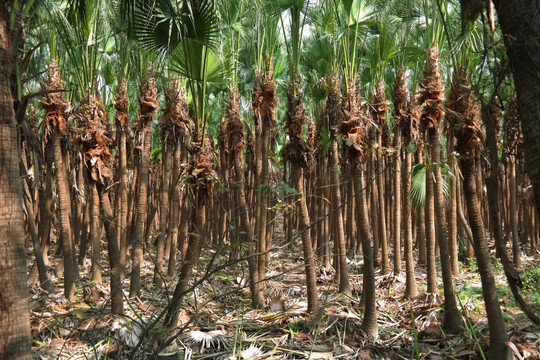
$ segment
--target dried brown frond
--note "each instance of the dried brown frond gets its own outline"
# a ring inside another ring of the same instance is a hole
[[[264,78],[260,71],[256,69],[254,76],[254,83],[252,97],[252,106],[254,113],[254,121],[256,132],[260,134],[260,130],[262,127],[262,118],[263,116],[261,107],[263,101],[262,90]]]
[[[420,119],[420,128],[422,135],[426,129],[432,128],[439,129],[444,113],[442,103],[444,100],[444,90],[440,76],[438,61],[438,52],[434,46],[429,51],[429,62],[424,74],[424,79],[421,85],[420,103],[424,105]]]
[[[390,133],[386,117],[386,113],[388,109],[386,102],[385,87],[384,81],[380,79],[377,84],[376,91],[372,95],[369,109],[374,122],[378,126],[382,136],[382,146],[388,147],[391,146],[391,142]]]
[[[458,69],[453,74],[451,90],[450,90],[446,104],[446,119],[451,127],[456,140],[456,150],[462,155],[469,155],[473,152],[481,148],[485,137],[481,126],[480,117],[480,113],[476,98],[471,88],[469,80],[465,71]]]
[[[43,86],[45,90],[52,91],[56,91],[46,94],[41,101],[42,106],[46,113],[45,118],[45,140],[49,138],[51,133],[55,128],[59,130],[60,134],[66,135],[67,133],[66,111],[69,107],[69,103],[65,100],[63,92],[65,85],[61,78],[58,66],[54,60],[52,60],[49,69],[48,75]]]
[[[135,129],[140,130],[152,121],[153,115],[154,117],[156,111],[159,107],[157,100],[157,90],[154,78],[150,77],[149,79],[145,81],[141,84],[139,100],[139,118]]]
[[[177,121],[178,129],[178,137],[180,141],[183,146],[189,149],[192,136],[195,129],[195,124],[189,115],[188,110],[186,90],[184,86],[180,86],[179,99],[179,117]]]
[[[403,132],[408,126],[408,122],[406,119],[408,93],[407,88],[405,70],[405,66],[400,66],[396,73],[396,77],[394,83],[393,93],[392,100],[394,107],[392,114],[394,118],[395,123]]]
[[[302,128],[305,122],[305,112],[302,103],[302,97],[300,91],[299,83],[299,79],[297,78],[294,83],[290,85],[289,90],[287,96],[288,100],[287,102],[286,123],[285,127],[288,131],[288,134],[291,140],[295,138],[302,139]]]
[[[299,167],[304,168],[308,168],[309,160],[307,155],[308,151],[306,142],[301,138],[291,138],[290,142],[285,145],[283,149],[282,154],[284,162],[289,162]]]
[[[262,125],[271,128],[275,127],[277,123],[276,110],[278,103],[276,91],[276,87],[274,79],[274,72],[272,59],[271,58],[266,61],[266,73],[262,84],[261,91],[262,101],[260,110],[262,114]]]
[[[255,140],[252,132],[250,128],[248,127],[247,133],[246,152],[246,157],[245,161],[248,168],[253,168],[255,163]]]
[[[229,141],[228,139],[227,126],[226,118],[224,117],[220,120],[220,125],[217,140],[218,140],[217,145],[219,152],[223,154],[227,154],[228,152],[227,146]]]
[[[255,127],[258,129],[263,126],[267,127],[268,130],[275,127],[277,123],[276,111],[278,102],[274,77],[273,63],[272,58],[267,59],[265,64],[266,70],[264,74],[256,70],[255,74],[253,94],[252,97],[252,106],[254,111]]]
[[[338,125],[337,129],[343,136],[343,145],[344,153],[354,161],[362,161],[365,155],[366,141],[366,133],[371,127],[371,122],[363,113],[361,104],[362,99],[358,90],[359,86],[350,80],[348,89],[343,93],[342,101],[343,121]]]
[[[228,151],[241,158],[243,153],[244,145],[244,125],[240,115],[238,100],[238,94],[236,88],[231,88],[229,95],[229,103],[226,110],[228,119],[226,129],[226,136],[228,139]]]
[[[162,142],[168,146],[175,146],[179,137],[183,139],[191,134],[191,128],[187,128],[187,126],[192,127],[192,121],[188,118],[188,126],[184,123],[183,119],[186,115],[186,105],[182,87],[180,89],[178,82],[174,79],[169,83],[169,88],[166,94],[166,105],[161,118],[160,126]]]
[[[308,124],[308,138],[306,142],[306,148],[307,154],[306,152],[307,170],[309,172],[313,172],[315,165],[315,158],[314,154],[315,142],[316,138],[315,125],[313,119],[309,117]]]
[[[316,133],[315,124],[313,120],[314,119],[310,117],[308,121],[308,137],[307,142],[308,146],[312,147],[313,148],[315,144],[316,137]]]
[[[96,92],[91,96],[88,94],[82,104],[77,110],[75,114],[79,121],[78,135],[76,141],[80,148],[83,157],[83,161],[86,165],[92,179],[96,182],[107,186],[112,182],[114,174],[113,169],[114,160],[110,150],[114,143],[114,135],[107,117],[107,112]]]
[[[339,92],[339,79],[336,73],[330,76],[329,82],[328,93],[328,98],[326,103],[326,107],[328,119],[328,122],[331,128],[336,128],[343,120],[344,115],[341,108],[342,104]]]
[[[218,178],[213,166],[214,158],[214,151],[212,147],[212,143],[210,139],[206,138],[202,147],[200,145],[200,140],[193,144],[191,151],[192,167],[191,175],[193,176],[193,180],[198,192],[201,192],[209,196],[212,193],[214,182]],[[201,138],[201,134],[199,134],[198,138]]]
[[[116,123],[117,128],[122,131],[128,131],[129,127],[128,106],[128,100],[126,87],[125,80],[123,79],[119,82],[114,106],[117,112],[115,117]]]

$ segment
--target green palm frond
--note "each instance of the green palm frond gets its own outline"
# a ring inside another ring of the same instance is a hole
[[[450,180],[454,175],[450,167],[445,163],[436,164],[432,163],[426,165],[421,163],[412,167],[412,180],[411,187],[409,191],[409,197],[414,207],[423,207],[425,203],[426,187],[426,176],[434,176],[433,172],[436,167],[440,167],[443,183],[442,182],[444,198],[448,201],[451,195]]]
[[[223,83],[227,82],[227,77],[229,74],[225,71],[231,67],[224,65],[217,54],[213,50],[208,48],[200,42],[194,39],[186,39],[184,44],[177,46],[175,50],[171,53],[171,70],[177,73],[181,76],[190,80],[200,82],[204,81],[214,83]],[[201,61],[206,56],[205,62]]]
[[[185,0],[178,3],[170,0],[122,0],[120,10],[127,20],[130,31],[138,40],[143,49],[166,54],[172,52],[186,38],[196,39],[208,47],[215,48],[217,40],[218,28],[218,19],[214,0]]]

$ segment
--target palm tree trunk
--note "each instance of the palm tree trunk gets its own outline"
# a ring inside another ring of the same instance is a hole
[[[504,321],[498,299],[489,250],[486,239],[477,195],[476,182],[476,159],[474,158],[463,158],[460,160],[463,177],[463,187],[474,240],[474,248],[482,284],[482,291],[486,308],[490,333],[490,347],[488,360],[502,359],[512,359],[513,355],[507,344],[508,338]]]
[[[0,354],[6,359],[17,359],[28,360],[32,359],[31,345],[32,341],[30,323],[30,313],[28,305],[28,289],[26,281],[26,271],[24,241],[25,235],[24,216],[22,206],[22,193],[21,178],[19,174],[20,151],[17,141],[17,127],[13,105],[14,100],[11,92],[12,88],[11,79],[14,73],[11,45],[8,35],[10,28],[3,9],[0,13],[0,247],[2,251],[0,258],[0,318]]]
[[[376,290],[375,279],[374,260],[371,242],[369,235],[369,226],[367,209],[365,195],[366,192],[364,174],[360,164],[357,164],[355,174],[352,178],[354,179],[357,216],[358,229],[362,242],[362,246],[364,258],[363,275],[363,284],[362,301],[364,305],[364,318],[362,324],[362,329],[370,339],[376,339],[378,335],[377,313],[376,306]]]
[[[159,232],[157,244],[156,259],[155,269],[153,281],[157,288],[161,288],[163,281],[162,282],[163,272],[163,259],[165,252],[165,241],[168,236],[169,214],[169,194],[171,190],[170,183],[171,175],[172,155],[171,150],[165,140],[162,146],[163,150],[162,155],[163,166],[162,171],[162,185],[160,195],[160,200],[159,207],[160,205],[159,222]]]
[[[75,260],[73,235],[71,225],[71,208],[70,204],[71,200],[69,189],[68,177],[62,152],[61,141],[61,134],[59,128],[54,128],[52,137],[55,164],[56,170],[56,179],[58,195],[59,222],[60,232],[60,236],[62,240],[62,250],[64,262],[64,296],[71,302],[75,293],[75,284],[78,277],[78,269]]]
[[[207,195],[199,191],[195,196],[196,211],[193,214],[193,219],[194,228],[189,237],[189,243],[183,264],[179,276],[179,280],[174,292],[165,320],[165,324],[170,331],[177,326],[180,307],[192,276],[193,269],[197,266],[204,238],[205,238],[206,220],[205,214],[206,208]]]
[[[310,221],[305,196],[302,196],[296,199],[297,203],[297,213],[299,214],[302,224],[299,230],[301,234],[304,259],[304,263],[306,275],[307,294],[308,302],[308,313],[317,314],[319,310],[318,296],[315,271],[315,263],[313,255],[310,231]],[[303,177],[303,169],[291,163],[291,185],[297,190],[299,194],[304,194]]]
[[[448,231],[449,239],[448,237],[449,247],[451,268],[453,276],[459,276],[459,271],[458,250],[457,239],[458,230],[457,223],[457,177],[455,155],[452,154],[454,147],[454,136],[451,131],[448,131],[447,138],[447,151],[449,158],[450,169],[454,175],[450,177],[451,194],[450,195],[450,205],[448,211]]]
[[[401,160],[401,129],[396,125],[394,137],[395,150],[396,152],[394,158],[394,177],[393,181],[394,189],[393,205],[394,213],[393,231],[394,235],[393,241],[394,249],[394,259],[393,266],[394,274],[397,275],[401,273],[402,262],[401,257],[401,233],[402,213],[401,208],[402,202],[401,187],[402,189],[401,180],[401,173],[402,169]]]
[[[129,210],[128,206],[127,179],[127,143],[129,122],[128,113],[127,94],[124,80],[121,80],[118,86],[117,94],[115,103],[115,107],[117,111],[116,116],[116,131],[118,138],[118,148],[117,155],[118,159],[117,178],[118,184],[116,196],[118,215],[117,233],[120,255],[120,278],[124,278],[125,274],[125,264],[128,246],[127,242],[128,222],[128,214]]]
[[[444,294],[445,302],[445,318],[444,325],[448,332],[455,334],[462,331],[463,322],[459,311],[454,293],[448,239],[448,230],[445,209],[445,201],[443,191],[443,180],[440,166],[437,165],[434,170],[435,178],[434,186],[435,214],[437,223],[438,233],[438,240],[440,251],[441,270],[443,279]],[[436,128],[432,128],[428,130],[430,144],[432,144],[432,155],[431,159],[434,164],[439,164],[441,160],[440,157],[440,130]]]
[[[104,220],[105,229],[107,237],[108,250],[110,266],[111,308],[111,312],[117,314],[124,314],[123,303],[122,278],[124,271],[124,265],[121,259],[121,252],[118,244],[117,225],[115,221],[115,214],[113,211],[110,203],[109,194],[104,185],[98,185],[97,188],[100,199],[101,210]]]
[[[343,213],[341,207],[334,212],[333,222],[337,237],[333,238],[336,243],[339,272],[339,292],[348,296],[352,296],[352,293],[349,280],[349,276],[346,252],[344,228],[343,225]],[[332,146],[330,160],[330,172],[333,195],[333,201],[334,207],[341,206],[342,200],[340,188],[339,169],[339,161],[337,136],[333,130],[332,132]]]
[[[140,101],[141,107],[138,127],[139,133],[140,158],[138,176],[138,186],[137,197],[135,231],[133,235],[132,258],[132,268],[130,286],[130,297],[134,297],[139,296],[141,287],[141,266],[143,254],[144,236],[144,226],[146,218],[148,199],[149,169],[152,144],[152,121],[155,111],[158,107],[155,83],[153,79],[147,79],[144,85],[141,89],[141,96]]]
[[[101,284],[102,280],[100,259],[101,259],[100,253],[101,247],[101,228],[102,228],[100,212],[100,201],[96,183],[92,181],[90,185],[90,241],[92,249],[91,253],[92,273],[92,280],[97,284]]]
[[[509,161],[510,166],[509,170],[509,174],[510,208],[510,227],[512,241],[513,257],[513,262],[516,267],[521,267],[520,241],[518,231],[518,200],[517,184],[516,175],[516,160],[514,155],[511,155]]]
[[[412,154],[406,150],[405,157],[402,168],[402,184],[405,195],[403,198],[403,211],[404,217],[403,221],[404,233],[404,251],[406,266],[406,283],[405,296],[409,298],[415,298],[418,294],[418,290],[415,277],[414,266],[413,236],[412,231],[412,214],[411,201],[408,195],[408,193],[411,187],[411,180]]]
[[[439,294],[437,283],[437,276],[435,254],[435,239],[436,235],[435,230],[435,210],[434,187],[433,172],[426,170],[426,178],[425,209],[425,222],[426,244],[427,270],[427,293]],[[431,163],[431,159],[426,155],[426,163]]]

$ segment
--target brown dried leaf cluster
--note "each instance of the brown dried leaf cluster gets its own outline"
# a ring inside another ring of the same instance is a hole
[[[394,107],[392,115],[397,126],[399,126],[402,131],[407,130],[409,124],[406,118],[407,106],[408,94],[406,81],[405,68],[404,66],[400,66],[397,71],[393,90],[392,100]]]
[[[328,98],[326,104],[326,114],[328,121],[328,123],[332,129],[340,125],[344,118],[344,114],[342,110],[342,105],[339,90],[339,79],[337,74],[333,74],[330,78],[328,90]]]
[[[157,100],[157,90],[154,79],[151,77],[141,85],[139,100],[139,117],[138,121],[136,125],[136,130],[140,131],[141,130],[152,121],[152,119],[156,111],[159,107]]]
[[[290,87],[287,96],[288,100],[287,102],[286,123],[285,127],[288,131],[288,134],[291,140],[291,141],[296,138],[301,140],[302,136],[302,128],[305,122],[305,112],[302,103],[302,99],[300,91],[299,82],[298,77]]]
[[[308,147],[306,142],[301,138],[292,138],[289,143],[286,144],[283,149],[282,154],[284,161],[292,163],[301,168],[309,168],[310,164],[310,160],[308,156]]]
[[[210,139],[206,138],[202,147],[200,146],[200,142],[194,143],[191,152],[191,160],[192,168],[191,173],[198,192],[210,196],[212,192],[214,183],[217,178],[217,175],[214,169],[214,151],[212,147],[212,143]],[[199,139],[201,136],[199,133]]]
[[[242,157],[244,146],[244,125],[240,113],[238,99],[238,94],[236,88],[231,88],[229,96],[229,103],[226,109],[228,121],[227,120],[226,130],[224,133],[224,141],[227,145],[228,151],[238,157]]]
[[[420,85],[422,88],[419,101],[421,104],[425,102],[420,119],[420,129],[423,135],[426,129],[432,128],[439,129],[444,113],[442,103],[444,100],[444,90],[440,76],[438,61],[438,52],[434,46],[429,51],[429,63],[424,75],[425,76],[423,81]]]
[[[481,126],[479,108],[476,99],[465,71],[458,69],[453,74],[452,84],[446,104],[446,119],[456,139],[456,150],[462,155],[469,155],[476,150],[481,149],[484,142],[485,136]]]
[[[192,132],[194,128],[194,124],[188,114],[187,102],[184,88],[179,86],[177,82],[172,80],[166,95],[166,105],[162,116],[160,125],[162,140],[166,143],[171,146],[175,145],[179,139],[183,145],[187,145],[189,141]]]
[[[365,155],[366,141],[366,135],[371,127],[371,123],[362,112],[362,98],[358,90],[359,86],[355,85],[354,81],[350,80],[348,89],[344,93],[342,99],[343,120],[336,129],[343,135],[343,141],[344,153],[353,161],[362,161]]]
[[[373,119],[374,123],[378,126],[382,136],[382,145],[386,147],[391,146],[391,141],[390,132],[387,121],[386,117],[386,113],[388,109],[386,101],[385,89],[385,85],[382,79],[378,81],[376,90],[371,99],[370,104],[370,113]]]
[[[81,149],[83,160],[89,171],[91,178],[96,182],[101,184],[108,185],[112,182],[114,174],[113,169],[114,160],[110,150],[114,142],[114,135],[107,120],[107,113],[98,96],[92,96],[91,99],[85,99],[83,104],[78,110],[76,115],[79,120],[78,136],[76,141]]]
[[[44,85],[44,89],[50,91],[59,91],[46,94],[41,102],[42,106],[46,113],[44,122],[45,126],[45,139],[48,140],[53,130],[57,128],[61,135],[67,135],[66,109],[69,107],[69,103],[65,100],[63,92],[65,85],[61,78],[58,66],[54,60],[50,63],[48,75]]]
[[[123,131],[127,132],[129,128],[128,105],[128,100],[126,86],[125,81],[123,78],[119,83],[115,100],[114,106],[117,112],[115,117],[117,128]]]
[[[272,59],[271,58],[266,61],[266,72],[264,76],[260,73],[256,71],[252,102],[256,124],[256,126],[265,126],[268,128],[274,128],[277,123],[276,110],[278,102],[276,91],[276,87],[274,79],[274,72]]]

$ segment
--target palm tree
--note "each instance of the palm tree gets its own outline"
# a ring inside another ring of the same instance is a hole
[[[173,78],[170,83],[166,98],[166,105],[163,113],[161,117],[161,126],[162,158],[162,177],[160,195],[159,228],[159,234],[156,248],[156,261],[153,281],[157,288],[161,288],[162,284],[163,270],[163,258],[165,254],[166,239],[171,236],[169,233],[169,220],[173,218],[169,216],[170,200],[169,195],[174,196],[174,192],[175,186],[171,186],[171,179],[173,182],[176,180],[171,178],[173,165],[173,156],[174,150],[178,143],[176,135],[177,129],[176,125],[180,118],[182,109],[181,94],[176,81]],[[173,227],[173,222],[170,226],[173,232],[177,232],[177,227]],[[174,252],[176,252],[176,243],[174,247]]]
[[[339,129],[343,136],[346,152],[354,166],[351,167],[351,176],[354,180],[354,185],[357,215],[356,213],[359,233],[361,239],[364,258],[362,302],[364,306],[364,318],[362,324],[362,329],[368,338],[376,339],[378,335],[378,326],[377,322],[375,272],[373,250],[370,238],[366,195],[365,166],[366,155],[365,151],[366,145],[366,135],[365,131],[369,131],[369,119],[362,113],[361,100],[357,85],[351,78],[348,82],[349,87],[342,98],[344,119]]]
[[[68,105],[61,92],[51,92],[44,97],[42,104],[46,112],[45,122],[47,131],[46,136],[46,140],[51,142],[52,146],[50,149],[53,153],[53,158],[56,171],[56,182],[58,194],[60,235],[62,243],[62,249],[64,260],[64,296],[71,302],[75,293],[75,283],[78,278],[78,269],[75,260],[75,247],[71,224],[71,201],[68,180],[67,168],[62,149],[62,137],[68,135],[67,115],[64,113]],[[54,91],[60,91],[64,89],[64,84],[60,76],[58,67],[54,61],[49,65],[49,74],[45,86],[47,90]],[[52,169],[52,164],[49,164],[49,169]]]
[[[306,17],[300,17],[304,8],[304,3],[299,4],[294,1],[285,1],[282,6],[290,11],[291,20],[290,31],[290,41],[287,45],[289,66],[289,87],[287,95],[286,127],[290,142],[283,149],[283,159],[290,164],[290,177],[291,185],[298,192],[297,201],[297,212],[302,223],[300,229],[306,276],[308,304],[308,313],[318,314],[319,308],[315,271],[315,264],[312,247],[310,221],[304,188],[304,170],[310,166],[307,155],[307,146],[302,134],[302,128],[305,122],[305,116],[300,89],[299,65],[303,26]]]
[[[414,269],[412,225],[412,213],[411,200],[408,195],[411,185],[412,153],[408,150],[416,137],[418,132],[417,125],[417,120],[419,117],[419,109],[414,103],[407,106],[407,101],[408,97],[407,92],[405,74],[405,69],[402,65],[397,71],[393,95],[394,108],[393,113],[396,125],[396,135],[401,134],[404,150],[404,161],[401,169],[403,194],[403,209],[404,253],[406,265],[406,282],[405,297],[414,298],[418,293]],[[398,193],[396,191],[396,197],[399,201]],[[399,248],[396,245],[395,249]]]
[[[457,69],[453,76],[452,87],[447,100],[447,119],[452,127],[457,140],[456,149],[460,155],[460,163],[463,176],[463,188],[474,241],[474,249],[482,284],[482,290],[487,313],[490,333],[490,344],[489,359],[513,359],[513,354],[507,343],[508,339],[505,329],[505,325],[498,299],[490,256],[485,235],[476,188],[476,173],[479,154],[484,136],[479,123],[479,110],[465,70]]]
[[[136,127],[137,135],[136,133],[139,155],[138,186],[137,190],[135,231],[133,235],[132,258],[132,268],[130,286],[130,297],[134,297],[139,296],[141,287],[141,281],[140,277],[143,252],[144,236],[144,231],[143,226],[146,221],[146,217],[148,197],[149,168],[152,143],[152,121],[158,107],[157,98],[157,91],[154,79],[149,71],[147,78],[142,80],[139,99],[140,111],[138,122]]]
[[[421,118],[423,131],[427,130],[429,145],[431,148],[431,156],[430,160],[434,165],[434,180],[429,186],[433,186],[435,210],[434,215],[436,219],[438,233],[438,241],[440,249],[441,269],[443,280],[445,303],[445,326],[448,331],[452,333],[460,332],[463,322],[457,304],[453,289],[453,284],[448,241],[448,229],[446,221],[445,202],[443,190],[443,182],[440,163],[441,162],[440,133],[440,124],[443,117],[442,100],[444,99],[442,83],[440,77],[438,65],[438,53],[435,47],[430,49],[429,60],[429,64],[425,74],[425,80],[421,87],[423,92],[421,100],[426,102]]]
[[[343,117],[343,112],[341,106],[341,100],[339,94],[339,84],[337,75],[330,75],[329,81],[328,98],[326,104],[326,108],[330,133],[331,149],[329,169],[333,195],[333,199],[336,206],[340,206],[342,202],[339,174],[338,128],[342,121]],[[352,295],[349,279],[349,274],[346,253],[345,235],[343,224],[343,212],[339,210],[334,212],[334,218],[332,224],[335,228],[337,237],[335,239],[338,259],[337,268],[339,276],[339,291],[345,295],[350,296]]]

